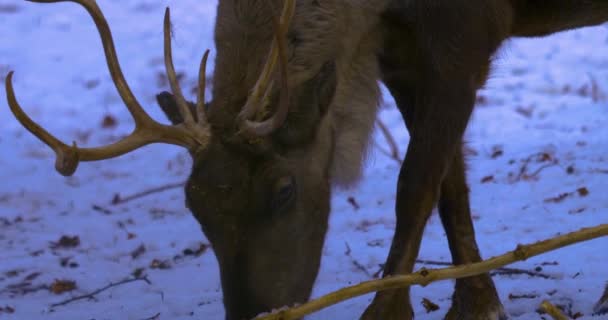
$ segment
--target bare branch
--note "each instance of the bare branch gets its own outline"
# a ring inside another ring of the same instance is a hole
[[[383,149],[380,150],[386,153],[386,154],[397,162],[401,165],[404,162],[401,158],[399,149],[397,143],[387,126],[379,119],[376,122],[377,125],[384,137],[390,149],[390,152],[387,152]]]
[[[160,317],[161,313],[159,312],[154,315],[153,316],[142,319],[140,320],[156,320],[160,319]]]
[[[139,281],[143,281],[149,284],[151,283],[147,277],[143,276],[144,277],[139,277],[126,279],[115,283],[110,283],[110,284],[99,289],[97,289],[90,293],[73,297],[56,303],[51,304],[51,308],[66,305],[73,302],[85,299],[92,299],[98,294],[102,292],[111,288],[129,283]]]
[[[118,194],[115,195],[111,202],[112,205],[124,204],[124,203],[153,194],[163,192],[165,191],[182,187],[187,183],[185,182],[180,182],[176,183],[171,183],[164,185],[144,190],[128,196],[122,197]]]
[[[327,307],[358,296],[377,291],[401,288],[417,284],[425,286],[432,282],[448,279],[456,279],[478,275],[517,261],[522,261],[534,256],[566,246],[604,236],[608,236],[608,223],[595,227],[587,228],[546,240],[527,245],[517,245],[516,249],[508,253],[473,264],[463,265],[440,269],[422,269],[415,273],[388,277],[383,279],[368,281],[333,292],[304,304],[295,307],[256,317],[255,320],[284,320],[297,319]]]
[[[548,301],[546,300],[545,300],[541,303],[540,308],[555,320],[569,320],[559,309]]]

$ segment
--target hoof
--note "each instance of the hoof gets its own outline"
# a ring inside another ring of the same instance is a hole
[[[490,277],[485,275],[474,277],[461,279],[457,280],[455,291],[452,300],[452,305],[445,318],[447,320],[507,320],[508,318],[500,301],[494,285]]]
[[[378,293],[371,304],[370,304],[361,317],[360,320],[411,320],[414,318],[412,309],[407,292],[399,291],[386,292]]]
[[[448,312],[445,318],[447,320],[507,320],[509,319],[504,311],[503,307],[500,304],[498,307],[488,308],[481,308],[477,307],[476,310],[459,310],[453,306]]]

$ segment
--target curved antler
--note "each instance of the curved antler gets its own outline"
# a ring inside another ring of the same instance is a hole
[[[241,131],[251,136],[267,136],[282,125],[286,119],[289,107],[289,91],[287,69],[287,52],[286,37],[289,26],[295,12],[295,0],[286,0],[281,15],[280,19],[274,18],[275,39],[273,41],[267,60],[259,78],[238,117],[241,127]],[[264,121],[258,122],[250,119],[265,106],[268,99],[273,88],[272,76],[279,64],[281,88],[279,104],[274,115]]]
[[[171,89],[173,91],[178,109],[182,117],[184,126],[194,135],[196,140],[203,145],[207,143],[210,135],[207,124],[204,106],[205,102],[206,66],[209,50],[204,53],[199,70],[199,83],[197,91],[197,121],[194,120],[194,116],[191,112],[187,102],[183,95],[181,88],[178,82],[173,62],[172,53],[170,28],[171,30],[170,10],[167,6],[165,13],[164,20],[164,58],[165,66]]]
[[[102,42],[108,67],[115,85],[125,105],[131,114],[135,122],[135,129],[130,135],[115,143],[105,146],[94,148],[77,148],[75,141],[71,147],[59,140],[31,119],[23,110],[16,99],[12,82],[13,72],[8,73],[5,85],[9,107],[17,120],[29,131],[46,144],[56,153],[56,170],[67,177],[75,172],[80,161],[95,161],[117,157],[152,143],[164,143],[176,145],[191,149],[203,147],[209,143],[210,131],[205,120],[203,108],[199,108],[199,120],[196,124],[189,110],[180,110],[184,119],[190,119],[187,123],[170,126],[161,124],[153,120],[143,109],[132,93],[122,73],[117,57],[110,29],[104,16],[94,0],[27,0],[32,2],[49,3],[70,1],[82,5],[92,17],[98,29]],[[169,31],[170,25],[169,9],[165,14],[165,58],[168,76],[173,90],[182,100],[181,90],[177,82],[172,60]],[[197,105],[204,105],[204,74],[199,76],[198,100]],[[208,50],[202,59],[200,71],[204,73]]]

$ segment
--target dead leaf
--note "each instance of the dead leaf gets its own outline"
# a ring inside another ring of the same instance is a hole
[[[51,285],[49,290],[53,293],[58,295],[67,292],[72,291],[76,289],[76,282],[71,280],[55,280]]]
[[[154,259],[150,264],[150,268],[155,269],[162,269],[160,270],[170,269],[171,267],[171,265],[169,261],[167,260],[162,260]]]
[[[499,145],[496,145],[492,147],[492,151],[491,158],[494,159],[495,159],[503,155],[504,154],[503,147]]]
[[[488,175],[490,176],[486,176],[481,179],[481,183],[487,183],[495,181],[494,180],[494,176],[492,175]]]
[[[573,165],[569,165],[571,166],[568,166],[566,170],[567,174],[573,174],[575,171],[575,167]]]
[[[531,118],[533,114],[534,108],[533,106],[526,107],[520,106],[518,107],[517,107],[515,111],[519,114],[526,118]]]
[[[421,302],[427,313],[430,313],[439,310],[439,306],[430,300],[426,298],[423,298]]]
[[[85,88],[86,88],[90,90],[96,88],[100,83],[101,82],[97,79],[90,79],[92,80],[88,80],[84,82]]]
[[[4,313],[9,314],[13,314],[15,311],[16,310],[12,307],[7,305],[3,307],[0,307],[0,314]]]
[[[569,193],[564,193],[560,194],[557,196],[549,198],[542,200],[546,203],[559,203],[571,195],[571,193],[567,192]]]
[[[198,257],[204,253],[209,247],[209,245],[208,244],[200,243],[198,248],[194,249],[192,249],[188,248],[183,250],[183,254],[187,256],[187,255],[191,255],[197,257]]]
[[[42,274],[39,272],[36,272],[32,273],[28,275],[23,279],[26,281],[31,281],[38,277],[38,276]]]
[[[74,248],[79,246],[80,245],[80,241],[79,236],[72,236],[62,235],[59,240],[55,242],[51,242],[51,245],[50,245],[52,249],[67,248]]]
[[[355,210],[361,209],[360,208],[360,207],[358,203],[354,197],[350,196],[347,200],[349,204],[351,204]]]
[[[131,256],[133,259],[137,259],[138,258],[146,252],[146,248],[144,245],[144,244],[139,245],[136,249],[131,252]]]
[[[110,129],[115,128],[118,124],[117,119],[113,116],[109,114],[106,114],[103,119],[101,125],[102,128],[106,129]]]
[[[143,268],[136,268],[132,273],[133,277],[135,278],[139,278],[143,277],[145,273],[145,269]]]
[[[589,190],[585,187],[580,187],[582,188],[577,189],[577,192],[579,196],[584,197],[588,195],[589,194]]]

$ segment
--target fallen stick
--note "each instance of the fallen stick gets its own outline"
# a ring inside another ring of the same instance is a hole
[[[555,320],[569,320],[559,309],[548,301],[544,300],[541,304],[540,307],[541,309]]]
[[[545,279],[559,279],[555,276],[549,275],[542,272],[516,268],[502,267],[492,271],[490,274],[491,276],[498,275],[527,275],[531,277],[537,277]],[[453,266],[453,262],[438,261],[417,259],[416,264],[432,265],[439,266]],[[382,264],[378,270],[371,277],[377,278],[381,275],[384,269],[384,264]]]
[[[142,319],[140,320],[156,320],[160,319],[160,317],[161,313],[159,312],[154,315],[153,316]]]
[[[545,279],[556,279],[556,277],[551,275],[545,274],[539,271],[535,271],[516,268],[502,267],[496,269],[490,273],[491,276],[496,275],[518,275],[520,274],[527,275],[531,277],[537,277]],[[449,266],[453,266],[452,262],[435,261],[429,260],[416,260],[416,263],[422,264],[433,265]]]
[[[546,240],[527,245],[517,245],[516,249],[507,253],[477,263],[440,269],[422,269],[415,273],[404,275],[393,276],[382,279],[363,282],[357,285],[346,287],[311,301],[292,308],[278,310],[271,313],[257,316],[254,320],[286,320],[297,319],[343,301],[372,292],[401,288],[417,284],[425,286],[432,282],[448,279],[456,279],[478,275],[518,261],[522,261],[534,256],[566,246],[604,236],[608,236],[608,223],[595,227],[587,228]]]
[[[397,143],[387,126],[379,119],[376,122],[377,125],[384,137],[391,151],[387,151],[381,148],[379,149],[388,156],[400,164],[404,161],[401,159],[399,149]]]
[[[115,283],[111,283],[101,288],[97,289],[90,293],[77,296],[55,303],[51,304],[51,308],[66,305],[72,302],[85,299],[92,299],[98,294],[104,291],[114,287],[133,282],[138,281],[143,281],[149,284],[151,284],[147,277],[139,277],[126,279]]]
[[[153,194],[162,192],[182,187],[187,183],[185,182],[179,182],[177,183],[172,183],[144,190],[145,191],[138,192],[132,195],[121,197],[120,194],[115,194],[115,195],[111,202],[112,205],[124,204],[124,203]]]

